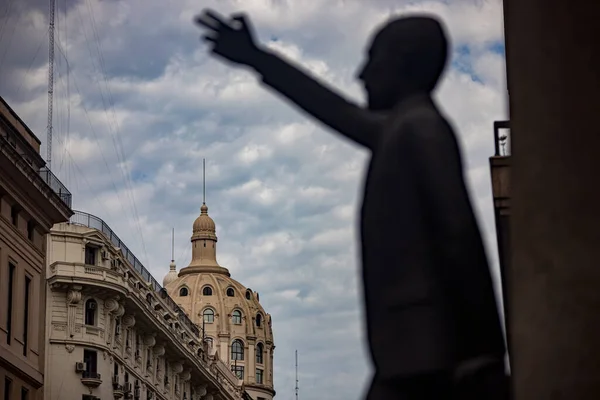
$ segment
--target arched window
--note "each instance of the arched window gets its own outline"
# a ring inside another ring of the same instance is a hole
[[[238,310],[234,310],[232,313],[232,322],[235,324],[241,324],[242,322],[242,313]]]
[[[262,343],[258,343],[255,350],[256,354],[256,363],[258,364],[262,364],[263,362],[263,357],[264,347]]]
[[[251,298],[251,292],[252,291],[248,290],[246,292],[246,299],[250,300]]]
[[[226,292],[227,296],[230,297],[234,297],[234,289],[232,288],[228,288]]]
[[[95,325],[96,323],[96,318],[97,302],[93,299],[88,299],[85,304],[85,325]]]
[[[209,337],[205,338],[205,340],[206,344],[207,342],[208,348],[212,348],[213,344],[213,339]]]
[[[260,313],[256,315],[256,325],[257,327],[261,327],[262,323],[262,316]]]
[[[203,288],[203,295],[208,296],[212,296],[212,288],[209,286],[207,286]]]
[[[188,296],[188,294],[189,292],[187,287],[181,287],[179,291],[179,296],[183,297]]]
[[[207,323],[213,323],[214,321],[214,312],[212,309],[208,308],[204,310],[203,314],[204,322]]]
[[[238,339],[237,339],[232,343],[231,352],[231,360],[244,360],[244,346],[242,342]]]

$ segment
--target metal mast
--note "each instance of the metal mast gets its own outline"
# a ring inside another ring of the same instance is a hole
[[[53,91],[54,69],[54,35],[55,13],[55,0],[49,0],[49,56],[48,79],[48,104],[47,127],[47,169],[51,168],[52,151],[53,107]]]
[[[296,400],[298,400],[298,393],[299,389],[298,384],[298,352],[296,349],[295,354],[295,363],[296,377],[296,381],[295,394]]]

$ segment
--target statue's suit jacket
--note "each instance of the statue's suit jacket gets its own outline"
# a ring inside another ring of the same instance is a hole
[[[254,67],[263,76],[263,82],[290,99],[301,108],[338,132],[371,150],[372,154],[366,178],[364,196],[360,214],[360,230],[362,242],[362,270],[369,346],[377,376],[382,379],[453,369],[462,362],[481,355],[503,357],[506,350],[489,267],[479,229],[466,188],[458,143],[451,127],[439,111],[428,93],[409,97],[385,114],[377,114],[352,104],[275,55],[266,52]]]

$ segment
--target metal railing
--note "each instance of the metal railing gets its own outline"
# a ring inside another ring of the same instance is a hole
[[[70,223],[82,225],[95,229],[103,233],[111,242],[114,246],[120,248],[124,256],[137,272],[141,274],[143,279],[150,284],[155,292],[159,294],[161,298],[178,316],[179,322],[190,329],[198,339],[200,338],[201,328],[194,324],[185,313],[167,293],[167,291],[159,284],[142,264],[106,223],[98,217],[84,212],[74,210],[74,214],[70,219]]]
[[[47,167],[44,167],[39,170],[39,175],[44,181],[59,197],[64,204],[71,208],[72,204],[72,195],[66,187]]]
[[[33,176],[33,180],[37,180],[41,179],[60,199],[69,209],[72,207],[72,195],[68,189],[62,183],[46,166],[36,171],[36,169],[18,150],[17,152],[16,144],[11,144],[8,138],[8,133],[4,132],[0,132],[0,147],[10,152],[21,161],[23,166],[37,172],[39,177]]]
[[[510,156],[511,152],[510,121],[494,121],[494,134],[495,156]]]

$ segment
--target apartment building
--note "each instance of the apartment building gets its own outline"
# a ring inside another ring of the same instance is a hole
[[[48,236],[47,348],[45,400],[90,400],[101,399],[172,400],[231,400],[248,399],[243,383],[220,358],[218,349],[206,341],[201,328],[192,322],[184,312],[158,283],[118,236],[102,219],[76,210],[69,222],[55,225]]]
[[[45,237],[55,223],[68,221],[71,214],[71,194],[47,167],[40,153],[40,141],[7,103],[4,99],[0,97],[0,390],[3,394],[3,399],[20,399],[24,400],[43,399],[45,354],[46,250]]]

